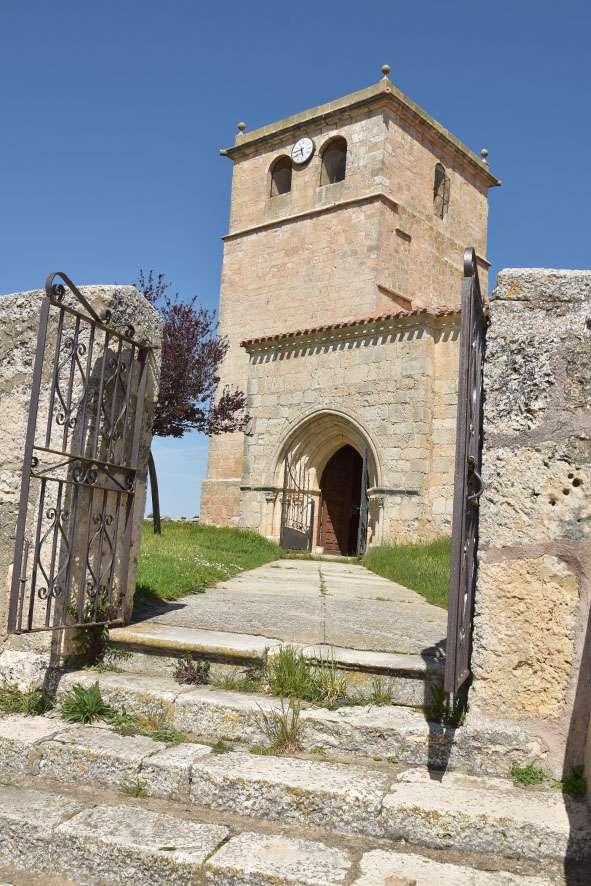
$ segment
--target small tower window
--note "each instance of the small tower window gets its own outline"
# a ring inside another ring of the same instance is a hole
[[[271,174],[271,197],[290,192],[291,188],[292,174],[292,162],[290,158],[285,156],[278,159],[273,166]]]
[[[438,163],[435,168],[434,189],[434,201],[433,206],[435,215],[441,218],[443,218],[448,209],[450,189],[450,179],[445,170],[442,164]]]
[[[343,138],[337,138],[330,142],[322,154],[322,160],[320,184],[322,186],[345,180],[347,149],[347,141]]]

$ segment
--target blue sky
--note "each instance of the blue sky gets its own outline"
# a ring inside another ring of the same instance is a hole
[[[4,123],[1,136],[0,293],[39,288],[50,270],[64,270],[78,283],[135,282],[139,267],[161,270],[184,296],[198,293],[205,306],[217,307],[223,236],[227,229],[232,165],[218,150],[232,144],[239,119],[251,129],[367,86],[381,77],[381,64],[391,64],[390,80],[472,149],[488,148],[491,169],[504,183],[490,194],[488,258],[493,262],[491,281],[502,266],[591,267],[588,215],[591,204],[591,176],[587,167],[591,140],[589,47],[591,4],[582,0],[519,0],[484,3],[425,0],[323,3],[235,2],[108,0],[92,4],[69,0],[4,3],[1,14],[0,90]],[[157,440],[153,446],[159,470],[163,514],[191,516],[199,512],[199,487],[205,471],[207,440],[193,433],[180,440]]]

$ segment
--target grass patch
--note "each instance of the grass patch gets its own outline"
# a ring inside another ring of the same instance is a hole
[[[563,792],[568,794],[575,799],[583,799],[586,794],[586,779],[584,773],[584,768],[581,764],[570,768],[568,776],[564,776],[562,780],[552,782],[552,787],[561,789]]]
[[[336,663],[331,660],[323,660],[313,664],[304,656],[302,651],[290,645],[283,645],[277,654],[267,661],[267,679],[272,692],[282,697],[300,698],[309,702],[324,703],[331,706],[348,698],[346,678],[338,675]]]
[[[265,751],[280,754],[294,752],[302,749],[301,739],[304,726],[300,721],[301,705],[292,698],[286,708],[282,698],[281,703],[281,711],[273,710],[268,713],[259,708],[259,714],[252,715],[254,721],[264,733],[269,742]],[[258,753],[266,753],[262,749]]]
[[[17,686],[5,686],[0,688],[0,714],[13,714],[18,713],[41,716],[52,706],[50,701],[43,689],[36,689],[25,692],[21,692]]]
[[[254,532],[229,528],[218,528],[206,525],[178,522],[162,523],[162,536],[154,535],[152,521],[144,521],[138,564],[137,582],[134,603],[136,608],[175,600],[188,594],[201,593],[219,581],[226,580],[244,570],[252,569],[284,556],[279,546]]]
[[[372,571],[421,594],[428,602],[441,608],[447,609],[448,603],[451,552],[451,538],[443,538],[427,543],[404,545],[391,545],[370,549],[363,558],[363,564]]]
[[[510,771],[515,783],[526,785],[540,784],[545,780],[546,776],[543,769],[534,767],[532,763],[524,767],[520,767],[515,763],[513,763]]]
[[[232,672],[221,677],[216,681],[215,685],[224,690],[251,693],[263,692],[266,687],[264,669],[252,667],[247,667],[241,672],[239,668],[232,671]]]

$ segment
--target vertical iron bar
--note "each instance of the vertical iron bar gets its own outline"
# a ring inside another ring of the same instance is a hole
[[[108,463],[111,459],[115,432],[115,411],[118,389],[118,380],[120,369],[123,340],[119,338],[119,343],[117,353],[116,364],[114,372],[112,393],[110,423],[110,433],[108,441],[107,452],[105,459]]]
[[[72,407],[72,397],[76,357],[76,353],[78,346],[78,341],[80,322],[80,318],[76,316],[73,339],[73,346],[68,383],[68,388],[66,402],[64,427],[62,445],[62,451],[66,452],[70,427],[70,415]]]
[[[40,313],[40,322],[35,359],[25,446],[24,451],[24,461],[21,482],[21,490],[16,535],[15,551],[13,564],[19,564],[18,569],[13,567],[13,571],[8,619],[8,633],[16,633],[16,624],[20,579],[20,566],[22,562],[24,541],[30,485],[30,479],[40,388],[50,303],[49,298],[44,297]]]
[[[56,335],[56,341],[52,379],[49,402],[46,434],[45,447],[48,448],[51,446],[51,439],[53,419],[53,410],[55,403],[55,391],[58,380],[59,354],[61,347],[61,343],[63,330],[64,314],[63,310],[60,310]]]
[[[46,480],[44,477],[41,481],[40,496],[39,502],[36,533],[33,551],[33,564],[30,588],[30,593],[27,630],[31,630],[33,622],[35,596],[36,592],[38,564],[43,516],[43,511],[45,504]]]
[[[61,508],[63,485],[61,481],[58,481],[58,489],[56,509],[56,517],[53,531],[51,560],[50,563],[48,589],[48,594],[46,602],[46,606],[45,625],[49,626],[50,615],[52,606],[53,587],[52,586],[55,576],[55,565],[58,539],[60,539],[60,530]]]
[[[286,500],[287,494],[288,472],[288,453],[286,451],[284,465],[284,475],[283,490],[281,512],[280,539],[280,545],[283,545],[286,514]]]
[[[89,456],[91,458],[98,458],[98,450],[100,429],[101,421],[102,403],[103,392],[106,363],[108,355],[109,337],[109,331],[104,332],[105,337],[98,392],[96,410],[96,424],[95,428],[93,449]]]
[[[121,463],[124,464],[126,460],[125,455],[126,449],[127,435],[129,423],[129,411],[133,377],[133,373],[135,354],[135,346],[131,344],[129,356],[127,387],[125,402],[125,409],[122,435],[121,456]]]
[[[127,507],[121,567],[121,586],[120,605],[118,609],[118,616],[121,616],[121,608],[125,606],[127,591],[128,574],[135,502],[135,483],[137,479],[137,471],[143,419],[147,379],[147,364],[148,350],[143,347],[139,347],[138,359],[140,376],[137,388],[137,396],[134,420],[132,444],[131,469],[134,474],[134,484],[127,496]]]
[[[94,345],[95,327],[95,323],[89,323],[90,328],[89,333],[88,351],[86,365],[86,375],[84,379],[84,389],[81,407],[79,449],[79,455],[84,456],[85,449],[86,427],[86,417],[87,405],[90,393],[90,380],[92,368],[92,357]]]

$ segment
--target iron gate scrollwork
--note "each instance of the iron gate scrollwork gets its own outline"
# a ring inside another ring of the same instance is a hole
[[[114,328],[109,310],[100,316],[66,275],[60,272],[49,275],[41,309],[24,456],[8,623],[8,633],[15,634],[93,624],[119,623],[123,621],[132,534],[137,469],[147,378],[147,356],[153,345],[135,340],[134,327]],[[67,302],[65,286],[52,281],[60,276],[71,292]]]
[[[360,497],[359,520],[356,551],[358,559],[362,557],[366,550],[367,544],[369,504],[367,493],[368,482],[367,471],[367,447],[364,447],[362,469],[362,473]]]
[[[479,511],[479,501],[483,488],[481,475],[483,401],[483,372],[486,332],[489,320],[480,288],[474,248],[466,248],[464,255],[464,278],[462,287],[460,350],[453,513],[446,666],[444,688],[447,693],[455,693],[470,675],[470,666],[474,597],[476,581]]]
[[[311,551],[313,540],[315,505],[314,499],[309,492],[309,479],[303,459],[296,464],[287,452],[284,464],[284,478],[281,515],[280,544],[284,549],[304,550]]]

